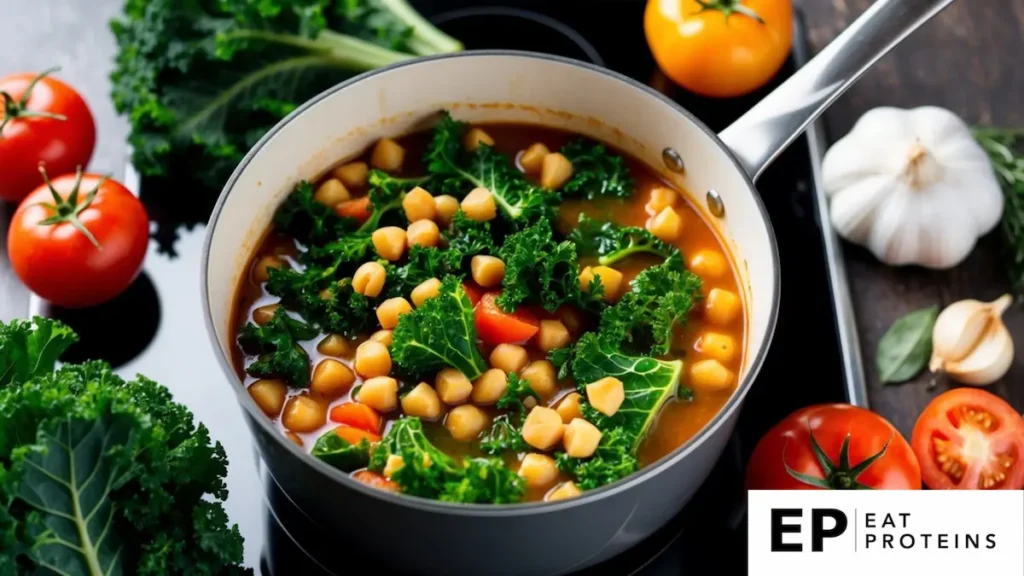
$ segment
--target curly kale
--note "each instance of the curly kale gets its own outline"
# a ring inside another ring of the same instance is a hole
[[[448,249],[459,253],[463,259],[480,254],[486,254],[493,255],[499,252],[495,241],[490,222],[472,220],[460,209],[453,217],[449,231],[445,234],[448,241]]]
[[[529,182],[507,157],[485,143],[470,153],[465,151],[462,144],[462,136],[468,124],[453,119],[448,112],[443,111],[439,123],[434,127],[432,138],[425,154],[424,159],[433,178],[434,186],[445,193],[460,197],[479,187],[487,188],[493,194],[495,202],[503,217],[514,225],[520,227],[541,218],[549,218],[552,214],[552,204],[557,198]]]
[[[660,265],[645,269],[633,280],[631,291],[623,295],[615,305],[605,311],[601,319],[600,328],[601,337],[617,346],[628,342],[637,350],[647,350],[656,355],[664,355],[671,351],[676,328],[684,323],[695,302],[701,298],[701,279],[684,268],[680,257],[676,254]]]
[[[577,226],[568,236],[569,240],[575,244],[580,256],[597,256],[599,265],[610,266],[624,259],[637,254],[647,254],[666,259],[680,253],[677,248],[664,242],[643,227],[622,226],[612,222],[600,222],[581,213]]]
[[[122,15],[110,23],[119,49],[111,77],[115,109],[130,120],[132,161],[145,178],[173,181],[173,186],[153,185],[149,189],[188,190],[211,198],[217,195],[247,151],[279,121],[306,101],[345,78],[367,70],[420,56],[462,50],[463,44],[439,31],[403,0],[220,0],[198,1],[168,0],[126,0]]]
[[[502,285],[502,294],[497,300],[498,307],[510,313],[523,303],[539,303],[548,311],[553,312],[566,303],[590,309],[600,306],[603,289],[596,280],[585,292],[580,286],[576,247],[570,240],[555,242],[550,221],[541,220],[527,228],[507,237],[499,251],[499,257],[505,262],[506,270]]]
[[[317,439],[311,452],[312,455],[345,472],[351,472],[366,467],[369,463],[371,448],[369,441],[364,437],[355,445],[340,436],[332,429],[324,433]]]
[[[283,308],[278,308],[270,322],[263,326],[250,323],[242,327],[238,339],[239,346],[247,354],[258,356],[258,360],[246,367],[246,371],[252,376],[262,378],[280,378],[297,387],[305,387],[309,385],[310,371],[310,361],[308,356],[298,343],[318,336],[318,330],[301,321],[291,318]]]
[[[528,398],[532,398],[538,402],[541,400],[539,396],[532,388],[527,380],[519,377],[516,373],[508,373],[506,389],[495,405],[498,409],[516,412],[521,417],[525,417],[526,413],[526,408],[523,402]]]
[[[0,326],[0,374],[6,375],[0,387],[0,502],[0,574],[137,574],[141,576],[252,574],[242,566],[242,539],[236,526],[229,526],[224,507],[227,460],[223,449],[185,407],[174,402],[168,389],[142,376],[126,382],[102,362],[66,365],[54,372],[53,362],[76,337],[67,327],[54,321],[36,318],[32,322],[18,321]]]
[[[439,450],[428,439],[418,418],[405,416],[394,422],[382,440],[373,451],[368,469],[381,472],[391,455],[401,456],[403,464],[390,478],[406,494],[452,502],[469,503],[513,503],[521,500],[525,492],[523,479],[512,471],[498,458],[464,458],[461,462]]]
[[[556,453],[555,457],[558,468],[563,472],[574,476],[576,484],[583,490],[593,489],[614,482],[631,474],[640,467],[632,448],[630,435],[622,428],[612,428],[603,432],[601,440],[594,454],[587,458],[574,458],[563,452]]]
[[[635,184],[630,174],[624,158],[607,150],[605,146],[599,143],[578,139],[564,145],[560,152],[573,164],[573,175],[559,191],[564,198],[580,197],[592,200],[601,197],[628,198],[632,196]]]
[[[402,370],[411,374],[427,374],[448,367],[456,368],[472,381],[487,369],[487,365],[478,348],[473,307],[458,278],[454,276],[445,276],[443,280],[438,295],[427,300],[423,305],[408,313],[402,314],[394,331],[391,349],[391,357]]]
[[[463,254],[455,250],[420,246],[416,245],[410,248],[406,264],[398,266],[386,262],[385,266],[387,277],[385,288],[385,297],[408,297],[413,289],[425,281],[435,278],[439,279],[449,275],[457,276],[461,274],[464,262]]]

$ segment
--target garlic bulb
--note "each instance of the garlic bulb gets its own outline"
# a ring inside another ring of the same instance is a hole
[[[1012,302],[1012,297],[1007,294],[991,302],[983,302],[971,299],[958,301],[945,308],[939,315],[933,329],[932,340],[932,355],[928,366],[932,372],[941,372],[964,384],[987,385],[1001,378],[1008,371],[1014,356],[1014,346],[1009,332],[1002,320],[1002,315]]]
[[[950,268],[962,262],[973,249],[978,238],[994,228],[1003,213],[1004,198],[987,155],[974,139],[967,125],[952,112],[936,107],[922,107],[907,110],[881,106],[865,113],[846,136],[834,143],[824,157],[822,168],[824,188],[830,204],[830,218],[838,234],[849,241],[866,247],[880,260],[891,265],[915,264],[934,269]]]

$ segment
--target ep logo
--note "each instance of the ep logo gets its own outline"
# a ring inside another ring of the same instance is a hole
[[[803,552],[808,539],[802,535],[809,534],[810,551],[815,552],[823,552],[825,539],[838,537],[846,531],[849,524],[847,516],[843,511],[833,508],[811,508],[806,512],[800,508],[771,508],[770,513],[771,522],[770,527],[771,543],[770,548],[772,552]]]

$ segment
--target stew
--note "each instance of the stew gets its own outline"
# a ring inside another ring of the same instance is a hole
[[[743,360],[745,315],[735,267],[716,234],[684,194],[666,184],[654,170],[604,144],[561,131],[530,125],[468,125],[445,113],[431,130],[378,142],[358,158],[343,161],[316,182],[301,182],[276,211],[273,226],[258,248],[236,298],[237,370],[254,401],[289,439],[327,463],[379,489],[453,502],[493,504],[570,498],[627,476],[674,450],[709,422],[733,393]]]

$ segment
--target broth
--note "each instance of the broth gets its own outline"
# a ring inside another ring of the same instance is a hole
[[[706,298],[714,288],[742,298],[734,265],[713,228],[691,204],[688,194],[682,193],[674,208],[682,220],[682,232],[672,244],[680,250],[689,268],[714,270],[715,256],[727,267],[715,275],[708,273],[701,277],[701,293],[706,297],[696,303],[682,328],[674,333],[670,358],[684,359],[683,384],[693,389],[692,398],[671,398],[662,408],[641,443],[637,454],[641,467],[658,460],[698,433],[721,409],[735,389],[743,361],[746,314],[742,311],[726,322],[711,323],[705,316]],[[651,168],[624,154],[635,188],[631,198],[573,199],[561,203],[555,227],[563,235],[572,231],[582,213],[598,220],[643,228],[649,225],[654,215],[648,205],[653,190],[670,186]],[[553,129],[529,125],[479,125],[495,141],[494,149],[514,159],[520,170],[523,151],[538,141],[554,152],[578,136]],[[239,287],[235,307],[233,334],[255,318],[259,308],[279,301],[266,291],[264,282],[257,282],[248,274]],[[302,268],[298,258],[303,248],[297,241],[271,229],[251,258],[253,270],[265,256],[275,256],[294,269]],[[434,422],[423,421],[427,437],[444,452],[461,458],[483,455],[476,442],[459,442],[445,429],[443,416]],[[421,159],[431,137],[429,132],[407,135],[396,142],[406,151],[399,175],[405,177],[422,175],[426,169]],[[354,393],[363,382],[353,363],[356,348],[370,336],[365,334],[350,342],[345,353],[335,359],[352,369],[356,380],[346,392],[334,399],[316,398],[316,402],[330,409],[354,401]],[[692,383],[692,365],[703,360],[714,360],[731,373],[729,384],[703,388]],[[318,437],[339,425],[328,418],[323,425],[303,432],[288,431],[280,416],[274,418],[281,432],[310,451]],[[642,270],[662,262],[662,258],[640,254],[622,260],[611,266],[623,274],[623,282],[631,282]],[[257,360],[259,355],[248,355],[236,344],[233,360],[237,372],[247,388],[259,379],[247,374],[247,367]],[[323,333],[299,343],[314,367],[330,357],[318,351],[318,343],[329,335]],[[525,500],[541,500],[558,483],[573,479],[563,471],[550,486],[527,487]],[[571,378],[559,379],[557,391],[545,404],[552,407],[577,388]],[[734,342],[730,353],[707,349],[704,343],[709,332]],[[380,435],[403,413],[401,407],[383,416]],[[512,471],[518,469],[523,453],[502,456]],[[289,387],[287,397],[312,396],[308,389]],[[527,345],[531,361],[544,359],[545,354],[536,347]],[[490,420],[501,412],[492,406],[480,407]],[[580,267],[598,264],[595,257],[580,257]],[[403,391],[417,384],[419,380],[399,381]],[[481,344],[484,359],[489,358],[494,346]],[[366,189],[351,188],[354,196],[364,196]],[[370,149],[358,158],[352,160],[370,161]],[[704,257],[703,265],[692,266],[697,256]],[[557,318],[540,310],[540,317]],[[333,173],[329,171],[320,184]]]

